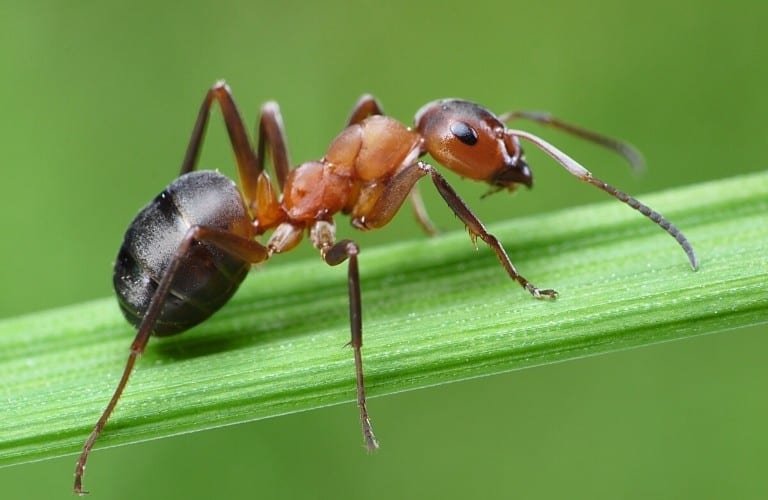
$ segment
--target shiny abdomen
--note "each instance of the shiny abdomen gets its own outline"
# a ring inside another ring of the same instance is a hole
[[[127,320],[138,328],[148,308],[154,292],[188,230],[194,225],[225,229],[244,238],[250,238],[250,220],[237,187],[230,179],[215,171],[196,171],[181,176],[140,211],[127,230],[115,264],[113,282],[120,306]],[[163,336],[179,333],[205,320],[226,303],[235,292],[247,274],[250,264],[219,249],[209,243],[196,242],[183,259],[171,284],[171,288],[152,334]]]

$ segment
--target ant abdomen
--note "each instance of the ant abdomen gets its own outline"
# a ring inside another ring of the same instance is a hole
[[[226,177],[214,171],[196,171],[179,177],[151,202],[140,211],[127,230],[114,267],[113,283],[121,310],[128,321],[138,327],[158,286],[182,240],[193,225],[220,228],[249,236],[249,219],[236,185]],[[160,336],[180,333],[205,320],[228,301],[245,277],[251,264],[205,242],[199,242],[192,246],[183,261],[180,272],[176,273],[161,312],[153,329],[153,334]]]

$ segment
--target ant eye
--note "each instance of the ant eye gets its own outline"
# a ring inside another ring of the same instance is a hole
[[[471,146],[476,144],[478,139],[477,132],[467,124],[465,122],[457,121],[450,124],[450,129],[451,133],[463,143]]]

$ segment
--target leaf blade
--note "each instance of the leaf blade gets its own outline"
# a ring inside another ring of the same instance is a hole
[[[536,302],[507,278],[487,249],[474,253],[464,233],[364,250],[361,256],[365,338],[364,354],[369,395],[375,396],[764,322],[768,308],[768,172],[643,196],[686,232],[700,256],[702,270],[693,274],[673,240],[627,208],[611,202],[516,220],[492,227],[522,272],[539,286],[556,288],[562,294],[556,302]],[[279,265],[275,263],[254,272],[230,304],[203,325],[182,336],[151,342],[97,447],[112,446],[237,423],[354,400],[354,380],[351,351],[342,347],[348,338],[345,271],[313,261]],[[125,361],[132,331],[122,319],[112,298],[0,321],[0,393],[5,403],[0,411],[0,466],[76,453],[108,400]],[[375,403],[370,407],[375,426]]]

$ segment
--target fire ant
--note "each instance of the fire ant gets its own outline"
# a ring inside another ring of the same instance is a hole
[[[473,241],[478,237],[493,250],[508,275],[536,298],[555,299],[557,291],[537,288],[519,273],[498,240],[490,233],[438,171],[420,158],[429,153],[436,161],[465,178],[487,182],[493,191],[532,186],[532,172],[526,164],[520,140],[530,141],[579,179],[595,186],[642,213],[670,234],[683,248],[694,271],[699,265],[690,243],[678,229],[657,212],[592,175],[587,169],[543,139],[524,131],[505,128],[505,122],[515,119],[528,119],[560,129],[613,150],[635,165],[641,161],[638,153],[627,144],[566,123],[543,113],[513,112],[497,116],[477,104],[455,99],[432,101],[417,112],[413,129],[385,115],[374,97],[365,94],[355,106],[345,129],[332,141],[323,159],[303,163],[291,171],[282,118],[277,103],[267,102],[261,110],[256,151],[252,147],[228,86],[220,81],[209,90],[201,106],[178,177],[136,216],[126,233],[115,264],[113,281],[121,310],[128,321],[138,329],[124,371],[112,397],[84,445],[75,470],[74,492],[83,495],[82,480],[88,455],[120,398],[138,357],[144,351],[150,335],[165,336],[180,333],[207,319],[230,299],[252,266],[297,246],[306,231],[325,262],[333,267],[347,261],[351,335],[361,427],[368,450],[378,448],[366,407],[362,359],[362,315],[357,244],[350,240],[336,241],[333,216],[340,212],[351,217],[352,226],[365,231],[386,226],[409,196],[418,222],[428,232],[434,232],[415,185],[427,175],[454,214],[465,224]],[[213,102],[220,106],[235,155],[241,187],[216,171],[194,171]],[[268,147],[281,195],[277,193],[264,168]],[[256,239],[271,229],[272,233],[264,245]]]

